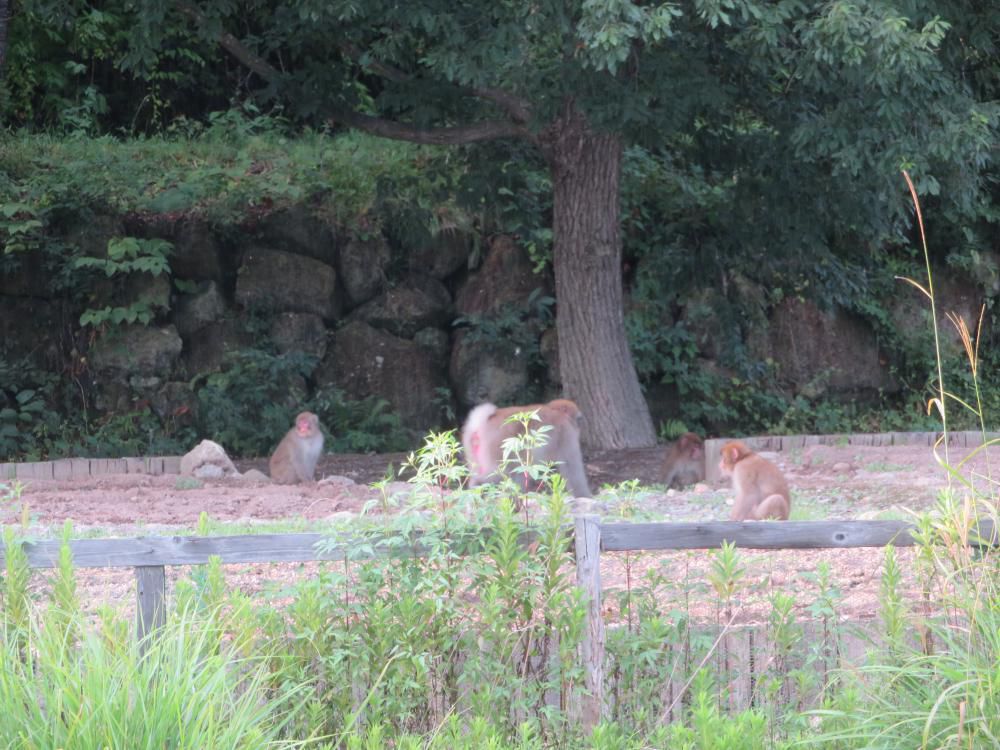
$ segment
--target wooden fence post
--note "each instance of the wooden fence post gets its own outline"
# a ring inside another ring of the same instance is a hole
[[[577,573],[577,584],[585,593],[587,600],[587,610],[586,625],[580,647],[580,654],[585,673],[585,687],[588,693],[581,701],[581,722],[585,734],[589,734],[602,718],[604,701],[603,688],[605,645],[605,635],[602,611],[600,568],[601,527],[599,515],[588,514],[577,518],[575,522],[575,549]]]
[[[137,600],[136,623],[137,638],[143,651],[146,649],[146,636],[153,633],[165,624],[165,607],[166,587],[165,566],[135,566]]]

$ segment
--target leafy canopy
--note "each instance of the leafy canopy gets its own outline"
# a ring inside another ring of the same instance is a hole
[[[581,2],[453,2],[325,1],[142,0],[123,66],[138,73],[154,69],[158,52],[180,25],[193,23],[205,41],[215,40],[254,74],[249,80],[254,93],[280,101],[306,120],[349,124],[391,137],[456,144],[513,136],[544,146],[549,127],[571,101],[595,125],[622,133],[627,142],[675,152],[726,180],[745,180],[752,195],[765,184],[807,187],[814,202],[801,212],[785,200],[785,229],[802,227],[822,206],[851,218],[847,229],[888,234],[903,208],[898,169],[910,168],[924,194],[943,194],[966,215],[978,210],[981,170],[989,164],[997,122],[995,89],[977,91],[983,66],[992,67],[993,40],[980,26],[998,20],[989,8],[976,13],[960,3],[844,0],[817,5],[798,1],[704,0],[649,5],[623,0],[585,0]]]

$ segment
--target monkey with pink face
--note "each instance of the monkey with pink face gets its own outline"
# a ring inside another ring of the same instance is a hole
[[[567,399],[557,399],[548,403],[500,408],[490,403],[481,404],[472,409],[463,426],[461,434],[466,460],[470,469],[470,486],[476,486],[498,480],[499,467],[503,459],[503,440],[525,434],[525,425],[518,421],[506,422],[515,414],[537,411],[537,417],[529,423],[528,430],[535,430],[544,424],[552,428],[544,433],[545,444],[532,449],[532,455],[517,456],[523,464],[554,463],[557,471],[563,476],[570,491],[577,497],[591,497],[579,441],[581,413],[575,403]],[[525,489],[529,489],[527,475],[524,475]]]
[[[294,427],[286,433],[271,457],[269,463],[271,480],[280,484],[291,484],[314,480],[315,469],[323,449],[324,439],[317,416],[310,412],[302,412],[296,416]]]

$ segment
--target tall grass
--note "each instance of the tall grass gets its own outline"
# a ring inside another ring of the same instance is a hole
[[[1000,555],[996,547],[977,537],[978,528],[1000,528],[1000,494],[991,472],[988,449],[999,441],[988,439],[979,384],[979,351],[982,315],[974,339],[965,321],[950,312],[946,317],[953,325],[967,357],[973,385],[973,399],[961,399],[944,383],[940,340],[935,329],[938,383],[928,406],[939,414],[944,432],[934,454],[952,481],[940,497],[934,512],[917,520],[918,564],[923,591],[920,601],[908,601],[898,593],[895,557],[888,554],[883,579],[882,646],[860,670],[844,672],[826,710],[818,713],[824,727],[812,743],[831,748],[1000,748]],[[951,406],[967,411],[980,425],[984,443],[956,462],[950,460],[947,437],[948,413]],[[925,294],[935,310],[932,271],[927,260],[927,286],[907,280]],[[926,260],[929,256],[916,191],[906,174],[916,210]]]
[[[269,748],[279,736],[301,688],[286,689],[281,706],[267,695],[268,665],[260,658],[242,658],[227,644],[219,611],[205,612],[190,606],[175,612],[166,625],[140,648],[125,619],[105,608],[95,623],[87,621],[78,605],[69,546],[63,545],[50,599],[43,608],[29,601],[27,563],[19,543],[9,530],[5,535],[7,569],[0,632],[0,746],[10,748],[60,748],[64,750],[93,750],[97,748]]]
[[[218,648],[217,638],[202,620],[184,615],[169,623],[141,657],[129,633],[111,629],[124,639],[111,639],[106,632],[83,629],[77,640],[63,624],[48,626],[49,620],[33,622],[26,633],[15,636],[9,628],[4,628],[0,663],[0,746],[15,748],[58,748],[88,750],[95,748],[264,748],[277,737],[283,721],[274,704],[265,699],[265,671],[252,660],[235,660],[228,650]]]

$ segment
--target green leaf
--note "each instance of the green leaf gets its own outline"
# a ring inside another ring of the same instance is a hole
[[[149,210],[160,213],[168,213],[186,211],[196,204],[197,198],[191,189],[183,186],[164,190],[146,205]]]

